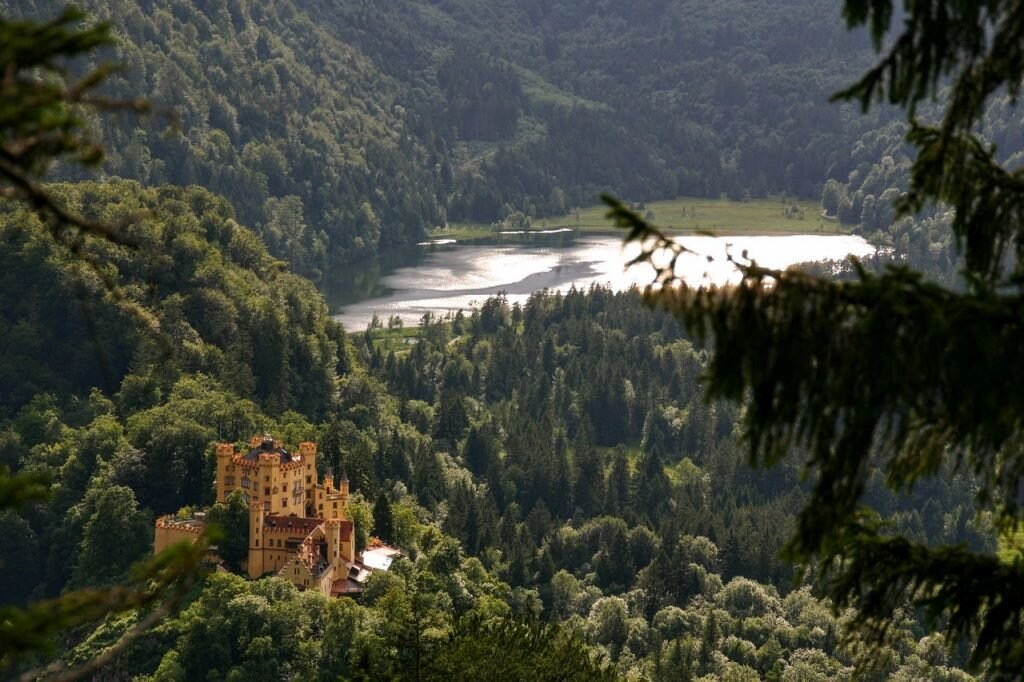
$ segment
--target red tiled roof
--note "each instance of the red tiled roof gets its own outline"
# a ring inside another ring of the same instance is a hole
[[[271,515],[264,516],[264,528],[269,530],[286,531],[293,531],[303,535],[307,535],[323,522],[322,519]]]

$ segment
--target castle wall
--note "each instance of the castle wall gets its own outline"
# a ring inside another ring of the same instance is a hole
[[[155,525],[154,546],[154,553],[159,553],[174,543],[185,541],[191,543],[196,541],[203,529],[203,525],[192,522],[177,521],[172,515],[158,519]]]
[[[278,548],[274,547],[255,551],[258,556],[254,557],[254,550],[250,550],[250,563],[248,567],[248,571],[249,577],[255,579],[267,574],[277,574],[284,568],[295,555],[294,550],[290,550],[286,547]],[[255,567],[253,561],[255,557],[256,561]],[[257,571],[257,567],[262,570]]]

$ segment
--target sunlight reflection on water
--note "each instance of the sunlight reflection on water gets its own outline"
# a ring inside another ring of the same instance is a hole
[[[581,238],[569,246],[505,245],[496,246],[460,245],[426,253],[418,265],[397,269],[381,279],[391,293],[345,306],[336,317],[350,330],[363,330],[375,313],[384,323],[392,315],[399,315],[405,324],[415,324],[428,312],[438,315],[461,309],[468,312],[490,297],[504,290],[510,302],[523,302],[534,292],[543,289],[566,291],[571,287],[585,288],[597,282],[621,290],[650,283],[653,272],[649,266],[637,266],[625,271],[624,264],[638,252],[638,245],[629,245],[624,250],[620,237],[589,236]],[[872,254],[875,249],[859,236],[798,236],[724,237],[682,237],[679,241],[697,255],[682,256],[676,270],[689,284],[714,283],[719,284],[738,280],[738,271],[724,259],[727,251],[737,259],[744,251],[761,266],[780,269],[803,262],[844,259],[849,255],[861,257]],[[713,256],[714,262],[709,263],[704,256]]]

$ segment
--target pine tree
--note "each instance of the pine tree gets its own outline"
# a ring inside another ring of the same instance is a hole
[[[373,508],[373,522],[374,534],[381,540],[386,543],[393,541],[394,531],[394,521],[392,507],[387,495],[383,491],[378,495]]]
[[[469,429],[464,450],[464,457],[466,465],[476,476],[483,476],[491,464],[492,458],[496,457],[496,449],[494,429],[491,423],[487,422],[482,424],[475,424]]]
[[[597,452],[593,445],[592,436],[588,424],[584,423],[580,426],[573,444],[573,467],[575,471],[574,484],[576,506],[588,517],[596,515],[601,507],[602,489],[604,482],[603,469]]]
[[[655,520],[659,518],[670,496],[671,490],[671,484],[664,468],[664,464],[658,447],[654,447],[648,454],[644,455],[638,464],[637,471],[633,485],[633,507],[637,514]]]
[[[664,669],[662,675],[655,678],[669,682],[689,682],[693,679],[692,662],[692,657],[688,648],[684,648],[682,639],[675,639],[669,649],[669,654],[663,667]]]
[[[714,654],[717,650],[720,634],[716,612],[712,609],[706,617],[699,648],[697,660],[698,672],[701,675],[706,675],[712,672],[714,660]]]

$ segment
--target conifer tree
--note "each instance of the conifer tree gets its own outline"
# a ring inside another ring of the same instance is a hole
[[[900,26],[891,36],[896,3],[891,0],[845,0],[844,11],[849,27],[867,26],[882,57],[878,64],[835,98],[868,107],[879,100],[905,108],[910,125],[907,141],[916,149],[909,191],[895,202],[899,216],[909,216],[935,202],[954,208],[952,227],[963,264],[961,286],[953,290],[924,280],[922,275],[902,263],[875,274],[857,266],[853,278],[838,281],[793,270],[783,272],[737,263],[743,278],[735,287],[693,289],[676,278],[675,261],[686,249],[611,198],[611,215],[643,248],[638,260],[653,263],[658,273],[647,299],[677,314],[698,340],[712,344],[707,387],[708,396],[746,402],[745,427],[751,464],[772,465],[795,451],[805,452],[813,488],[786,549],[790,558],[818,569],[814,575],[838,608],[857,606],[855,624],[875,642],[883,642],[896,608],[909,601],[924,613],[928,622],[972,643],[972,663],[994,678],[1014,679],[1024,667],[1024,566],[960,547],[929,547],[884,530],[880,517],[861,503],[871,466],[880,466],[889,488],[901,492],[943,471],[943,463],[975,475],[978,505],[1003,532],[1020,523],[1020,487],[1024,473],[1024,342],[1024,170],[1005,169],[978,130],[986,104],[1004,90],[1015,99],[1024,80],[1024,5],[1014,0],[903,2]],[[922,101],[942,96],[943,117],[932,125],[916,117]]]
[[[394,521],[392,508],[386,494],[382,491],[378,496],[373,508],[374,533],[378,538],[384,542],[389,542],[393,541],[394,527]]]
[[[592,434],[588,423],[584,423],[579,429],[573,444],[573,454],[575,474],[574,488],[575,492],[575,503],[586,516],[596,515],[601,507],[602,488],[604,483],[604,476],[599,457],[593,444]]]

